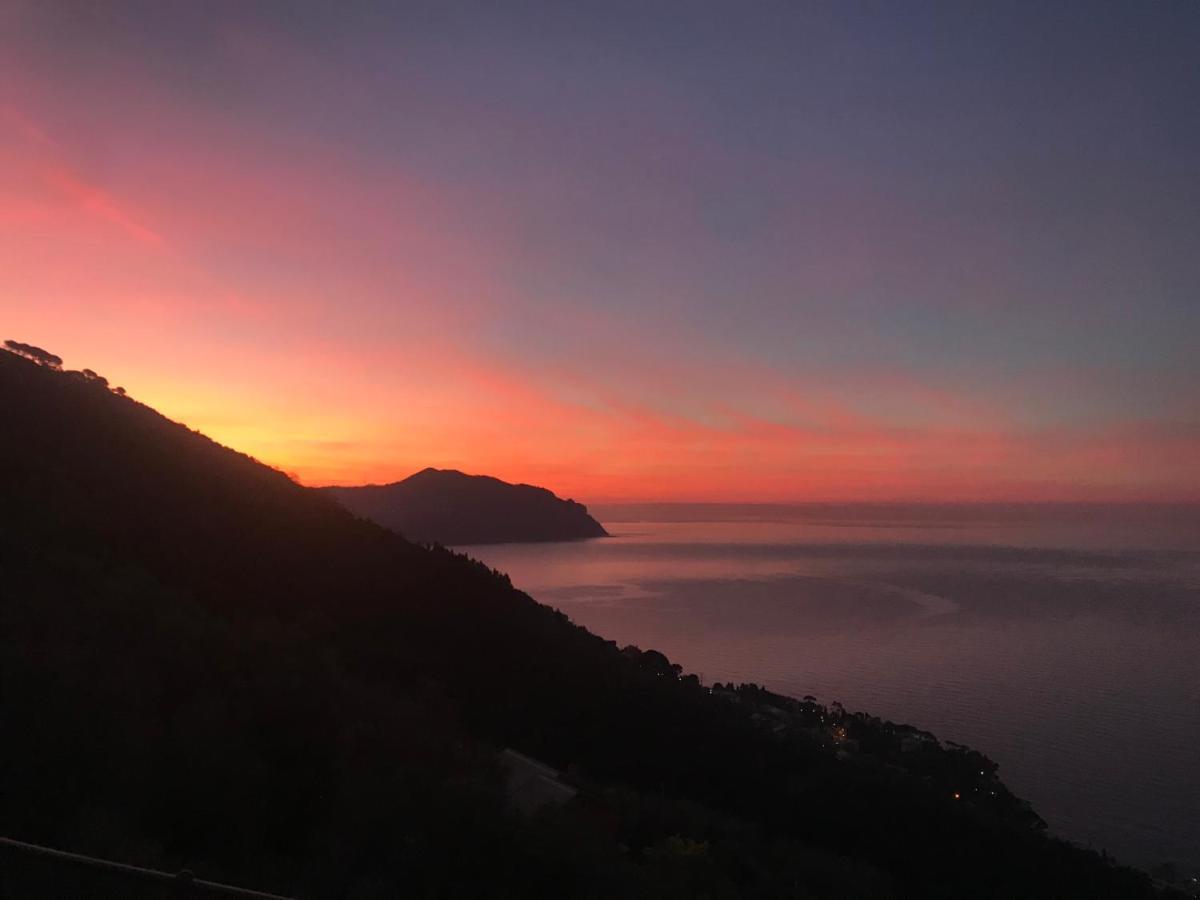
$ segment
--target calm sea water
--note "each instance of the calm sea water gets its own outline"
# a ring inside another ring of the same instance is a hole
[[[998,762],[1006,784],[1033,803],[1055,833],[1146,867],[1166,861],[1200,871],[1200,507],[1012,506],[789,506],[645,505],[593,508],[614,537],[578,543],[470,547],[466,552],[511,575],[514,584],[608,639],[659,649],[707,682],[751,680],[792,696],[809,695],[922,728],[981,750]]]

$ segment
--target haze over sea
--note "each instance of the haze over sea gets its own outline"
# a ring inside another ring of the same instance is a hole
[[[968,744],[994,758],[1008,787],[1032,802],[1054,833],[1147,867],[1170,860],[1186,869],[1200,869],[1200,506],[1018,505],[774,505],[658,504],[592,507],[614,537],[576,543],[476,546],[463,550],[510,575],[515,585],[608,639],[660,650],[706,681],[753,681],[794,696],[808,695],[932,731],[941,739]]]

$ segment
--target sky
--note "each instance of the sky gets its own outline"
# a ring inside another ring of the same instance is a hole
[[[36,344],[104,375],[159,411],[313,485],[389,482],[431,465],[536,483],[584,501],[1200,500],[1200,4],[1194,0],[955,2],[324,3],[0,0],[0,336]]]

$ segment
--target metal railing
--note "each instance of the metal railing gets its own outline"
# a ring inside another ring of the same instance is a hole
[[[294,900],[280,895],[247,889],[196,878],[188,869],[173,874],[0,837],[0,896],[24,900],[110,897],[139,898],[200,898],[211,896],[254,898],[261,900]]]

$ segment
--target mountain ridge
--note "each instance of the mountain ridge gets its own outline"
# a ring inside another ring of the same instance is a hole
[[[511,483],[489,475],[468,474],[459,470],[427,467],[400,481],[351,487],[337,486],[318,488],[356,514],[394,530],[415,542],[459,545],[516,542],[547,542],[585,539],[608,536],[604,527],[588,513],[586,506],[571,499],[561,499],[547,488],[523,483]]]

